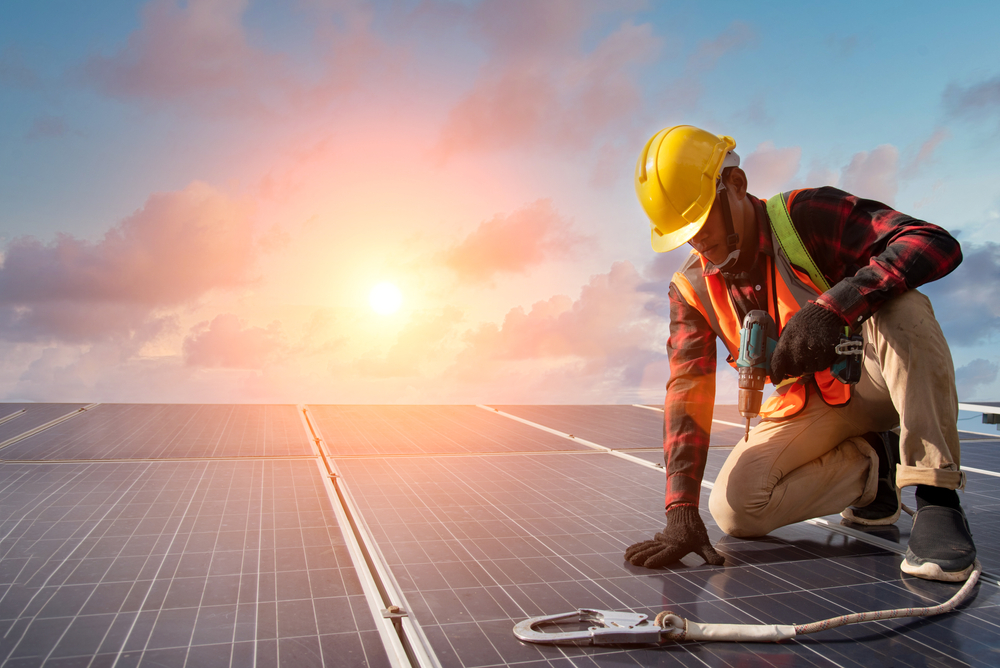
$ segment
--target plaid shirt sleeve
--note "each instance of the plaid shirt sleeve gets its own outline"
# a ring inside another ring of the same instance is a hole
[[[960,264],[962,257],[959,242],[941,227],[911,217],[876,201],[859,198],[834,188],[824,188],[795,191],[790,198],[789,213],[809,252],[832,286],[816,302],[842,316],[846,322],[856,327],[876,312],[884,302],[909,290],[947,275]]]
[[[664,409],[664,457],[666,473],[666,487],[665,508],[680,505],[698,506],[701,490],[701,483],[706,465],[715,394],[716,352],[716,336],[700,313],[684,301],[676,287],[672,283],[669,289],[670,315],[670,334],[667,346],[670,370]]]

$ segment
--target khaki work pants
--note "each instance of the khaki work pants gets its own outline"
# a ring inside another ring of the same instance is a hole
[[[953,489],[963,486],[957,426],[958,407],[953,364],[948,346],[927,297],[913,289],[887,303],[862,326],[865,345],[864,370],[848,405],[830,408],[813,388],[803,411],[788,419],[763,421],[750,432],[749,440],[741,440],[725,462],[710,496],[710,510],[718,525],[728,534],[740,537],[762,536],[776,528],[805,519],[837,513],[851,505],[862,506],[874,500],[877,484],[878,457],[862,434],[900,428],[901,463],[895,472],[898,487],[923,484]]]

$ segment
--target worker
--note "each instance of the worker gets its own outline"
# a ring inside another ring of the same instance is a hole
[[[738,356],[740,322],[751,309],[767,311],[777,324],[778,340],[771,357],[770,380],[779,387],[760,409],[761,422],[735,446],[715,480],[708,509],[723,532],[736,537],[760,537],[781,526],[835,512],[860,525],[890,525],[900,516],[900,487],[915,486],[917,509],[901,570],[933,581],[963,581],[973,569],[976,553],[971,531],[956,491],[966,483],[960,464],[955,376],[949,348],[927,298],[915,288],[951,273],[963,259],[958,242],[944,229],[832,187],[798,190],[764,201],[748,193],[748,176],[740,167],[734,139],[690,126],[673,126],[654,135],[642,150],[636,170],[636,191],[649,218],[653,250],[664,253],[688,244],[694,249],[670,283],[669,377],[665,403],[666,528],[654,537],[628,547],[624,558],[634,565],[657,569],[694,552],[715,566],[725,562],[712,545],[699,510],[700,490],[706,464],[715,399],[717,339],[727,347],[731,364]],[[832,379],[829,368],[839,356],[835,348],[845,333],[861,333],[864,341],[861,376],[853,386]],[[800,251],[789,261],[788,237],[797,237]],[[775,224],[786,215],[791,223],[779,239]]]

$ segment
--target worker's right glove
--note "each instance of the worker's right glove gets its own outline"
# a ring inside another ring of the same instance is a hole
[[[819,371],[830,367],[838,357],[835,348],[844,332],[845,323],[837,313],[811,302],[791,317],[781,333],[770,362],[770,379],[776,385],[785,379]]]
[[[654,539],[640,542],[628,547],[625,553],[625,559],[634,565],[649,568],[658,568],[678,561],[689,553],[697,553],[710,565],[724,565],[724,559],[713,547],[707,533],[706,528],[697,508],[693,506],[675,506],[666,512],[667,524],[663,531],[655,535]]]

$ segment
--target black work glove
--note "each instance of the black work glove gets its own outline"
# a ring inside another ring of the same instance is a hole
[[[655,535],[654,539],[640,542],[628,547],[625,553],[625,559],[634,565],[650,568],[657,568],[676,562],[689,553],[697,553],[710,565],[724,565],[724,559],[712,546],[703,521],[697,508],[692,506],[679,506],[666,511],[667,525],[663,531]]]
[[[838,358],[835,348],[844,332],[845,323],[839,315],[810,301],[806,306],[791,317],[781,334],[771,359],[771,380],[775,385],[785,379],[819,371],[830,367]]]

